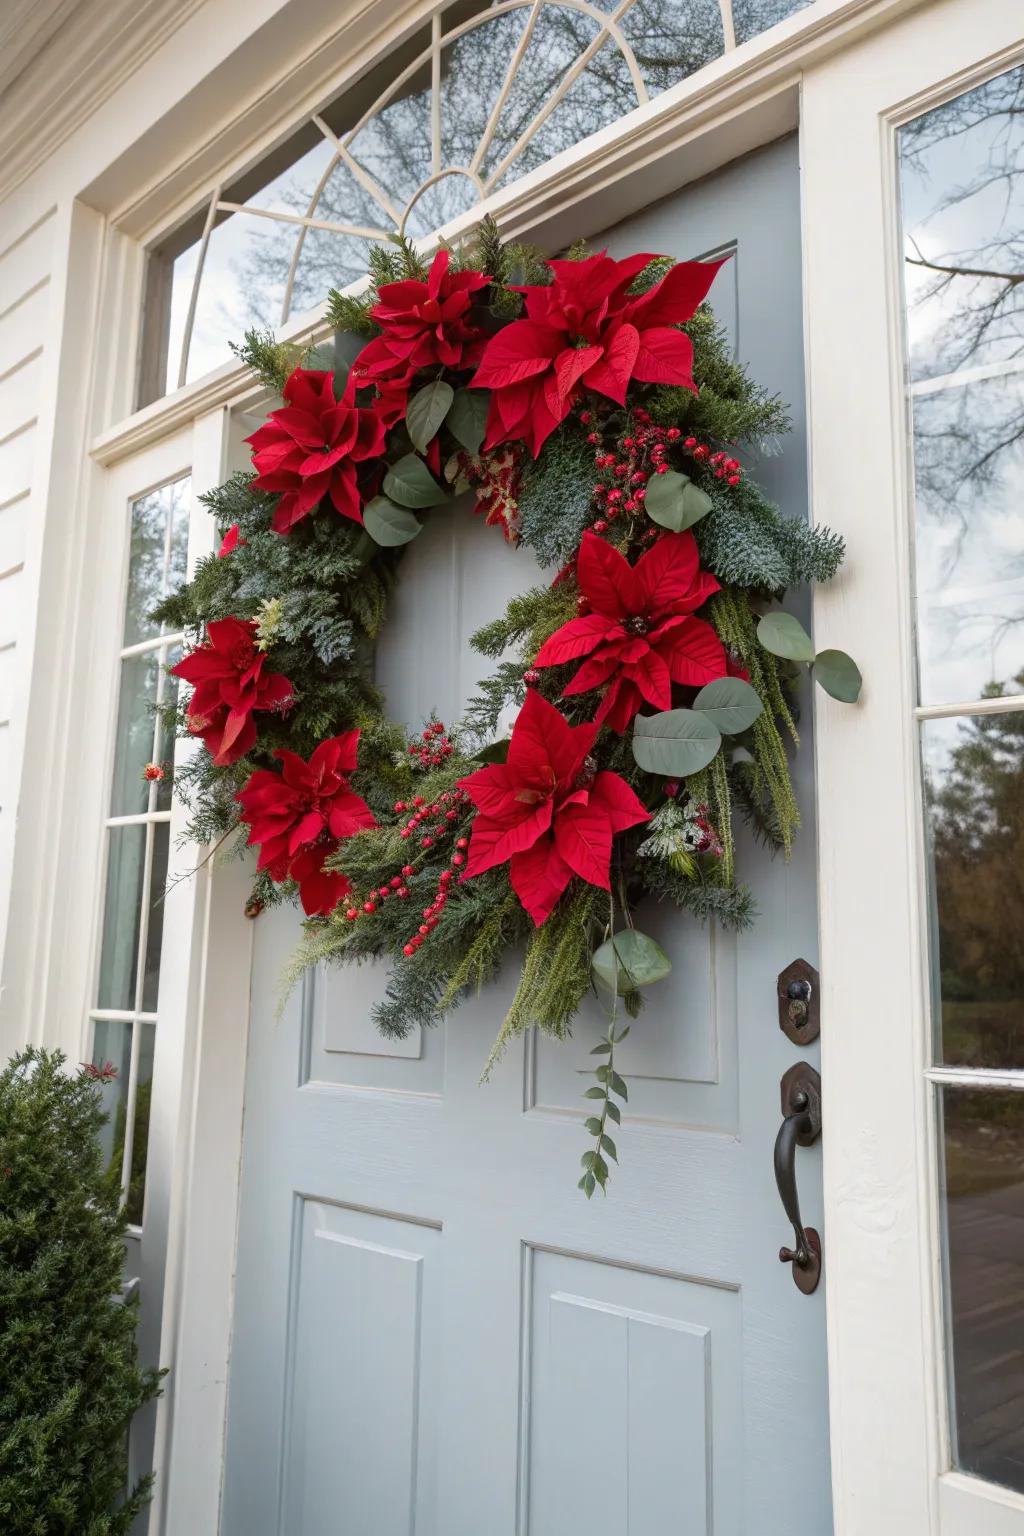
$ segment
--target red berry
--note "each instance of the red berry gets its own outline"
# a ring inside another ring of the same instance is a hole
[[[595,532],[602,533],[608,529],[608,522],[603,518],[595,521],[593,526]]]
[[[445,870],[441,872],[440,879],[441,884],[447,884],[452,878],[451,870]]]
[[[427,935],[430,931],[426,924],[420,924],[418,931],[420,935]]]
[[[424,918],[428,918],[432,913],[433,909],[432,905],[423,909],[422,914]]]
[[[740,483],[741,477],[737,474],[727,476],[727,482],[729,485],[734,487]]]
[[[600,438],[599,434],[595,432],[590,432],[587,437],[587,442],[594,446],[600,442]]]
[[[468,838],[462,837],[457,840],[455,845],[457,849],[464,850],[469,846]]]
[[[662,475],[668,472],[668,465],[660,462],[655,465],[655,474]]]
[[[402,866],[401,874],[406,877],[411,876],[414,872],[414,866],[410,864],[407,864]]]
[[[423,806],[425,802],[423,796],[417,794],[413,799],[412,803],[414,807],[419,807]]]
[[[358,916],[358,909],[354,908],[349,908],[346,912],[346,918],[350,921],[354,921]]]
[[[453,854],[451,862],[453,866],[461,866],[464,861],[464,854],[458,853]]]
[[[412,956],[415,952],[415,947],[410,943],[408,943],[403,946],[403,954],[407,956]]]
[[[373,914],[376,910],[376,904],[372,901],[366,901],[363,905],[363,911],[368,914]]]
[[[667,432],[667,436],[670,441],[677,441],[681,435],[681,430],[677,427],[670,427]]]
[[[381,886],[378,891],[378,895],[381,899],[385,899],[390,894],[388,886]]]
[[[588,409],[580,412],[579,418],[582,424],[587,425],[592,421],[592,414]]]
[[[401,899],[405,899],[409,897],[410,893],[407,887],[401,885],[396,894]]]
[[[395,814],[403,812],[407,809],[406,802],[399,800],[394,803],[394,810]]]
[[[403,839],[407,839],[411,834],[411,830],[409,827],[401,828],[400,835]]]
[[[697,438],[690,436],[684,440],[684,447],[688,449],[692,449],[696,447],[697,443]]]
[[[523,682],[529,687],[537,686],[541,679],[541,673],[537,668],[531,667],[526,670],[523,674]]]
[[[428,848],[433,846],[433,838],[428,835],[426,835],[421,838],[421,847]]]
[[[402,885],[402,881],[400,876],[394,876],[389,883],[392,889],[396,890]]]

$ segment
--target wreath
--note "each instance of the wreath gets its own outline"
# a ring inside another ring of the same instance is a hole
[[[370,251],[371,287],[362,296],[330,295],[334,347],[303,352],[251,331],[237,352],[282,400],[251,438],[253,474],[237,474],[205,498],[224,540],[155,614],[194,641],[172,673],[192,686],[188,697],[168,706],[180,731],[206,744],[177,773],[194,841],[259,849],[250,915],[283,896],[297,896],[307,920],[289,978],[318,961],[389,960],[389,980],[373,1017],[384,1036],[431,1024],[494,977],[511,950],[521,955],[519,983],[490,1058],[528,1026],[563,1037],[591,987],[607,1005],[580,1183],[588,1197],[605,1184],[616,1148],[608,1129],[628,1091],[614,1058],[648,987],[671,968],[663,949],[635,925],[638,905],[652,897],[737,930],[754,919],[752,894],[736,877],[733,826],[740,815],[769,846],[788,855],[799,820],[787,755],[798,742],[795,695],[801,663],[834,698],[856,700],[861,676],[843,652],[816,652],[800,622],[777,604],[790,587],[834,576],[844,552],[838,535],[780,515],[741,466],[737,446],[768,447],[788,425],[785,406],[747,377],[704,301],[721,262],[680,262],[644,253],[621,260],[575,248],[559,261],[503,240],[487,220],[470,246],[439,250],[428,267],[407,240]],[[517,597],[471,640],[495,664],[456,724],[427,715],[413,734],[390,718],[371,677],[372,654],[407,545],[435,509],[453,501],[482,516],[557,575]]]

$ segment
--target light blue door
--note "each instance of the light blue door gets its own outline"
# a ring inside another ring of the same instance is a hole
[[[512,989],[509,980],[463,1008],[443,1028],[389,1043],[372,1032],[367,1015],[382,978],[368,969],[317,974],[275,1024],[277,980],[298,933],[295,915],[278,910],[259,919],[254,976],[223,1530],[225,1536],[770,1536],[831,1532],[823,1289],[804,1296],[777,1251],[793,1239],[774,1184],[772,1151],[781,1120],[779,1078],[801,1056],[817,1065],[816,1046],[797,1047],[779,1030],[775,977],[796,956],[816,960],[813,810],[808,712],[797,780],[806,824],[792,865],[740,848],[761,912],[755,931],[738,941],[664,909],[644,916],[675,964],[621,1050],[631,1094],[608,1198],[587,1202],[577,1190],[582,1080],[600,1021],[584,1015],[568,1045],[540,1038],[517,1042],[486,1087],[477,1082]],[[609,232],[612,254],[644,249],[688,257],[734,249],[711,294],[715,309],[758,378],[792,402],[795,428],[782,453],[757,471],[788,511],[805,511],[798,161],[795,139],[773,145]],[[497,530],[459,513],[433,515],[408,560],[378,664],[393,713],[415,721],[433,704],[450,720],[485,669],[466,637],[536,575],[529,556],[506,547]],[[803,1218],[820,1228],[820,1144],[797,1154]]]

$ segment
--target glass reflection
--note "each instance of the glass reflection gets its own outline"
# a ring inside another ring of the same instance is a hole
[[[106,893],[97,1006],[101,1010],[130,1010],[134,1008],[142,889],[147,829],[143,824],[111,828],[108,832],[109,844]]]
[[[148,807],[149,787],[143,776],[144,767],[153,759],[156,723],[154,714],[160,665],[159,653],[151,652],[127,658],[121,662],[120,693],[115,743],[114,766],[110,806],[110,814],[116,816],[141,813]]]
[[[915,120],[900,131],[900,160],[911,377],[917,381],[971,367],[1024,360],[1024,67],[1016,68]]]
[[[943,1092],[945,1172],[945,1217],[948,1259],[948,1322],[952,1345],[951,1388],[955,1464],[962,1470],[1024,1492],[1024,1092],[985,1092],[947,1087]]]
[[[737,43],[741,44],[807,7],[813,0],[732,0],[733,17]]]
[[[1021,494],[1024,483],[1024,68],[1017,68],[915,120],[900,130],[899,148],[904,238],[904,267],[916,482],[920,684],[923,703],[977,699],[988,682],[1017,671],[1024,662],[1024,517]]]
[[[149,912],[141,1010],[145,1012],[155,1012],[157,1007],[165,892],[169,850],[169,822],[155,824],[153,841]]]
[[[976,700],[993,679],[1011,677],[1024,663],[1024,374],[991,378],[913,397],[916,528],[917,641],[921,701],[927,703]]]
[[[157,636],[160,632],[148,616],[160,599],[184,578],[187,554],[190,478],[186,476],[132,502],[128,577],[123,642],[126,647]]]
[[[1012,712],[927,722],[923,727],[923,767],[931,878],[933,1005],[941,1061],[964,1067],[1024,1068],[1024,811],[1024,713]],[[1024,686],[1024,677],[1012,680],[1014,692]]]
[[[116,1180],[120,1180],[123,1144],[123,1135],[118,1146],[118,1125],[123,1122],[124,1104],[127,1094],[129,1081],[132,1026],[130,1022],[111,1020],[95,1020],[93,1026],[93,1038],[92,1063],[99,1068],[112,1065],[115,1075],[100,1082],[101,1105],[108,1118],[100,1133],[100,1138],[105,1161]]]
[[[653,96],[671,87],[722,54],[725,48],[719,0],[692,0],[684,7],[680,7],[677,0],[637,0],[619,23],[633,51],[647,90]],[[624,98],[615,116],[621,116],[636,103]],[[733,0],[734,16],[738,6]]]

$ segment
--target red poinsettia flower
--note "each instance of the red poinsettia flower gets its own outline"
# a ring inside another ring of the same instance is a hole
[[[284,675],[266,671],[267,655],[256,645],[257,625],[231,617],[208,624],[206,642],[192,651],[169,671],[194,686],[188,709],[188,729],[202,737],[217,766],[231,765],[251,749],[256,739],[255,711],[284,710],[293,698],[293,686]]]
[[[597,723],[571,727],[557,709],[531,690],[513,726],[506,763],[486,766],[459,783],[478,809],[472,827],[466,874],[469,878],[507,861],[513,888],[537,927],[544,922],[574,876],[608,890],[613,835],[650,818],[649,814],[626,781],[615,772],[597,772],[590,753],[598,728]]]
[[[644,252],[617,262],[602,252],[583,261],[550,261],[554,282],[548,287],[525,287],[527,318],[509,324],[490,339],[472,383],[492,390],[485,448],[514,438],[525,438],[535,459],[548,435],[563,421],[583,389],[594,390],[623,405],[629,380],[678,385],[697,391],[692,379],[693,349],[690,339],[674,327],[690,318],[704,299],[722,262],[689,262],[677,264],[645,295],[627,298],[628,287],[654,257]]]
[[[276,532],[286,534],[327,496],[340,514],[362,523],[362,502],[357,477],[357,464],[380,455],[384,447],[385,427],[378,413],[354,405],[354,383],[340,402],[335,399],[332,373],[296,368],[283,388],[287,406],[271,412],[267,422],[246,440],[252,445],[257,488],[282,494],[274,510],[272,525]]]
[[[620,552],[589,530],[583,534],[577,562],[577,579],[592,612],[568,622],[544,643],[533,664],[541,668],[588,656],[563,692],[568,697],[609,683],[596,717],[621,734],[645,701],[661,711],[671,708],[671,683],[699,687],[728,673],[726,650],[711,625],[691,615],[720,587],[715,577],[700,567],[696,542],[691,532],[665,533],[632,567]]]
[[[490,278],[477,271],[450,272],[449,252],[442,248],[435,256],[426,281],[411,279],[383,285],[379,290],[378,303],[369,311],[383,332],[364,347],[355,361],[357,377],[377,381],[407,380],[416,369],[439,365],[457,370],[474,366],[480,359],[485,338],[483,331],[468,318],[474,293],[488,285]]]
[[[378,825],[369,807],[349,786],[347,775],[356,767],[359,730],[353,730],[321,742],[307,762],[290,750],[280,749],[273,754],[282,762],[282,771],[256,770],[236,797],[242,807],[242,820],[250,826],[249,845],[260,845],[257,869],[267,870],[273,880],[295,879],[300,885],[300,897],[307,914],[328,911],[351,889],[345,876],[323,869],[323,861],[346,838],[362,828]]]

